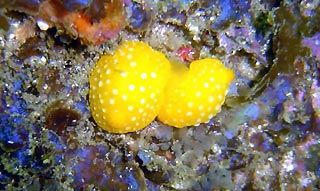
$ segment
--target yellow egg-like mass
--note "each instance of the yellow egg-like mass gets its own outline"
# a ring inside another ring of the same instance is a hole
[[[134,41],[128,41],[121,45],[114,55],[104,56],[99,60],[90,77],[90,85],[89,96],[90,108],[94,119],[100,127],[112,133],[123,133],[136,131],[143,128],[153,121],[160,111],[164,99],[163,95],[165,86],[167,83],[170,72],[170,63],[161,52],[155,51],[145,43]]]
[[[228,91],[230,82],[234,79],[234,73],[232,70],[225,68],[223,64],[218,59],[206,58],[207,59],[198,60],[191,63],[189,68],[180,63],[172,62],[172,72],[169,81],[172,82],[167,85],[165,89],[165,105],[161,110],[157,118],[164,123],[178,128],[200,124],[209,120],[221,110],[221,105],[224,103],[225,97]]]
[[[179,128],[198,124],[207,121],[219,112],[227,94],[229,85],[235,76],[233,71],[224,67],[224,65],[217,59],[208,58],[192,62],[189,67],[179,62],[175,61],[169,62],[167,58],[161,52],[153,50],[150,46],[142,42],[134,41],[127,41],[122,44],[113,55],[102,56],[93,70],[90,77],[89,103],[93,118],[100,127],[111,133],[124,133],[136,131],[145,127],[157,117],[163,123]]]

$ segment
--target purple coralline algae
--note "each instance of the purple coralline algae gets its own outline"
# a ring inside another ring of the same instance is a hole
[[[308,38],[304,38],[302,41],[303,45],[304,45],[310,48],[311,52],[312,52],[312,56],[315,56],[319,62],[320,60],[320,32],[317,33],[313,36]]]
[[[124,0],[114,1],[92,0],[60,0],[37,1],[4,0],[0,4],[0,190],[146,190],[286,190],[298,190],[307,191],[320,189],[320,65],[319,0],[290,1],[238,1],[208,0],[158,1]],[[156,119],[148,126],[140,131],[123,134],[111,134],[101,129],[95,122],[90,112],[88,102],[89,76],[97,61],[103,54],[112,54],[122,41],[137,40],[147,43],[154,49],[163,53],[171,60],[178,60],[188,66],[193,60],[207,57],[220,58],[226,67],[233,69],[236,75],[221,111],[207,123],[177,129],[164,124]]]

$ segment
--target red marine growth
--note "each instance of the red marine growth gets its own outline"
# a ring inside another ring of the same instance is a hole
[[[92,0],[85,3],[82,1],[67,1],[49,0],[41,3],[39,9],[38,18],[43,20],[49,24],[55,26],[64,28],[70,33],[75,36],[79,37],[83,43],[96,45],[102,43],[111,38],[117,37],[118,32],[124,28],[125,18],[124,8],[122,0]]]
[[[75,37],[80,39],[84,44],[91,45],[97,45],[103,43],[109,39],[117,37],[118,33],[126,26],[125,23],[126,20],[123,0],[48,0],[44,1],[24,0],[0,0],[0,6],[10,10],[21,12],[33,16],[42,30],[46,30],[51,27],[55,27],[66,32]]]

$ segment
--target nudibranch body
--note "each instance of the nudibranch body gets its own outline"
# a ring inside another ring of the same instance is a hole
[[[207,121],[217,113],[219,112],[227,94],[229,84],[234,78],[234,74],[232,70],[225,68],[223,64],[217,59],[208,58],[191,62],[189,68],[182,63],[175,61],[169,62],[167,58],[160,52],[154,50],[145,43],[136,41],[128,41],[123,43],[113,55],[104,56],[99,60],[90,77],[90,86],[89,97],[90,107],[93,117],[98,125],[109,132],[114,133],[124,133],[136,131],[145,127],[150,123],[158,116],[158,120],[166,124],[179,128],[198,124]]]
[[[190,65],[189,69],[181,63],[174,63],[173,69],[174,68],[169,81],[176,83],[167,84],[165,91],[165,105],[158,116],[159,120],[169,125],[179,128],[199,124],[207,121],[219,112],[227,94],[229,84],[234,78],[234,74],[232,70],[225,68],[223,64],[217,59],[206,58],[201,60],[193,61]]]
[[[140,42],[130,41],[121,45],[114,55],[103,56],[98,62],[90,77],[90,84],[89,101],[93,117],[98,125],[109,132],[114,133],[123,133],[136,131],[141,129],[153,121],[160,111],[164,99],[163,94],[165,86],[167,83],[170,72],[170,63],[161,52],[155,51],[144,43]]]

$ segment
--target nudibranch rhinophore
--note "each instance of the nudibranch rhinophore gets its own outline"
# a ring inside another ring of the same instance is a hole
[[[102,56],[95,67],[90,77],[90,83],[89,98],[90,108],[94,119],[99,126],[110,133],[124,133],[136,131],[145,127],[156,118],[165,124],[179,128],[199,124],[207,121],[219,112],[227,94],[229,85],[235,76],[233,71],[224,67],[224,66],[218,59],[208,58],[195,61],[191,63],[189,68],[182,63],[175,61],[170,62],[161,52],[153,50],[150,46],[142,42],[134,41],[127,41],[120,45],[117,51],[112,55]]]

